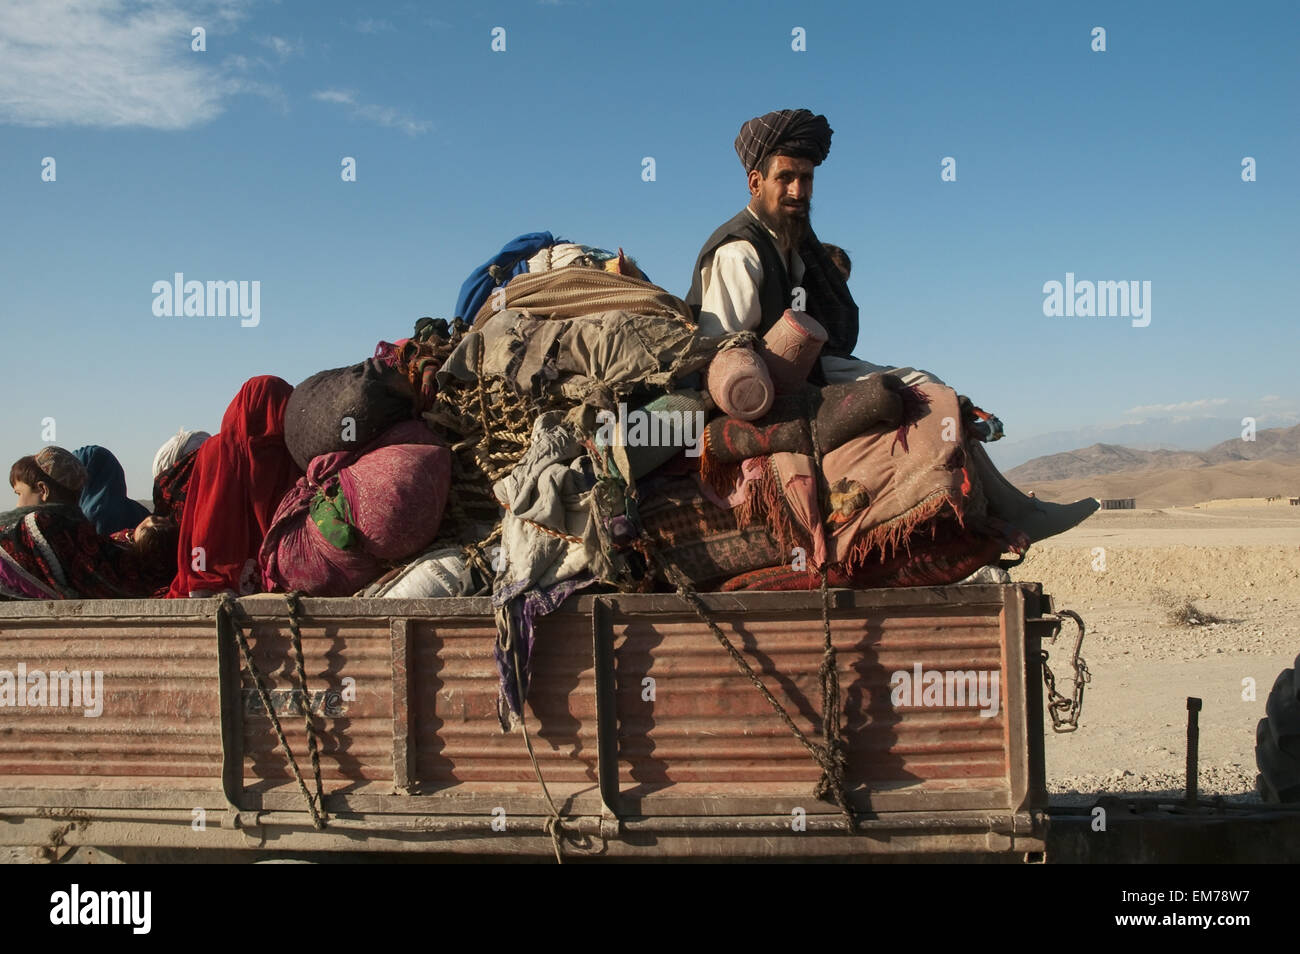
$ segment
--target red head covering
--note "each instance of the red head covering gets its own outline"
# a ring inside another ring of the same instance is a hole
[[[205,442],[196,453],[181,520],[177,574],[167,595],[172,598],[184,598],[195,590],[253,592],[258,588],[257,554],[281,498],[302,474],[284,444],[283,414],[293,387],[279,377],[261,376],[248,380],[225,412],[219,434]]]

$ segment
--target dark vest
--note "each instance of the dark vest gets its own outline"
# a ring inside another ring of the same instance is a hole
[[[698,321],[702,302],[702,268],[704,263],[721,244],[734,239],[748,240],[757,251],[763,273],[759,291],[761,315],[757,334],[762,337],[792,304],[793,285],[777,245],[768,232],[746,208],[714,231],[706,241],[697,258],[690,288],[684,300]],[[858,336],[858,310],[839,271],[826,255],[814,233],[810,228],[798,251],[805,267],[802,285],[806,294],[805,311],[825,326],[829,337],[822,353],[850,358]]]

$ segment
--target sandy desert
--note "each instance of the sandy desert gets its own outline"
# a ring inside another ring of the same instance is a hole
[[[1254,733],[1275,678],[1300,654],[1300,507],[1260,501],[1222,502],[1164,509],[1101,511],[1073,530],[1032,547],[1021,565],[1011,571],[1014,580],[1042,582],[1058,608],[1075,609],[1088,625],[1082,653],[1092,673],[1077,733],[1046,733],[1047,783],[1054,803],[1087,803],[1095,793],[1171,793],[1183,791],[1188,696],[1201,698],[1199,791],[1237,801],[1255,801]],[[1074,630],[1067,624],[1055,645],[1047,645],[1060,690],[1070,693],[1068,659]],[[1174,610],[1189,603],[1201,613],[1191,621],[1174,622]]]

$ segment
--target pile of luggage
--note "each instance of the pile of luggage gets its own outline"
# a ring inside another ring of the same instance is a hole
[[[156,461],[154,530],[171,532],[150,578],[159,596],[208,596],[223,590],[299,592],[315,596],[432,597],[490,594],[497,613],[503,701],[518,713],[534,622],[576,591],[592,588],[733,590],[931,585],[958,582],[1024,542],[988,513],[966,446],[976,421],[969,403],[939,383],[908,386],[888,373],[821,387],[807,383],[826,335],[811,317],[791,310],[761,339],[750,333],[704,337],[684,302],[655,285],[625,255],[532,234],[519,237],[465,281],[453,320],[419,319],[410,338],[379,343],[373,355],[355,365],[319,372],[293,388],[276,378],[252,378],[228,410],[219,435],[205,442],[178,434]]]

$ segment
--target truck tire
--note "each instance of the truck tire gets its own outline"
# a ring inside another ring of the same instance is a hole
[[[1276,803],[1300,802],[1300,679],[1296,678],[1300,666],[1300,656],[1296,659],[1295,668],[1283,670],[1277,678],[1266,702],[1266,717],[1258,722],[1256,734],[1256,760],[1259,771],[1257,787],[1264,801]]]

